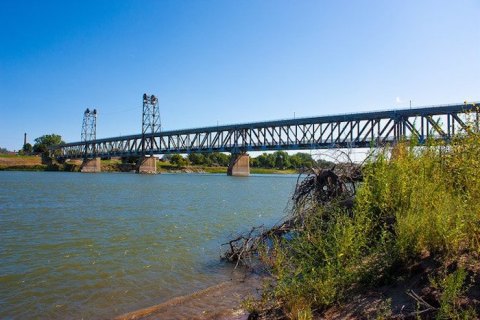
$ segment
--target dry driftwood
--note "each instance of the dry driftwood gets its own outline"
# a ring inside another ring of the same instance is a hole
[[[273,240],[293,231],[302,229],[305,218],[308,214],[314,214],[318,205],[325,206],[335,202],[343,206],[348,209],[352,209],[355,190],[355,182],[361,180],[361,176],[359,167],[354,165],[338,165],[331,169],[326,169],[312,168],[299,175],[297,182],[296,189],[292,198],[292,208],[291,213],[283,222],[268,229],[263,226],[255,227],[251,228],[249,232],[240,235],[221,246],[228,246],[222,257],[227,261],[248,266],[251,264],[253,258],[257,256],[259,248],[272,242]]]

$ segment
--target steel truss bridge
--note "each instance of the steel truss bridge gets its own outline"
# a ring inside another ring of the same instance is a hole
[[[478,127],[479,110],[476,104],[459,104],[386,111],[316,117],[216,126],[183,130],[163,131],[155,133],[124,136],[69,143],[52,147],[51,151],[60,159],[107,157],[145,156],[157,154],[228,152],[235,154],[256,151],[294,150],[344,148],[366,148],[380,146],[415,137],[421,145],[430,139],[449,140],[453,135],[469,129],[469,123],[475,123]]]

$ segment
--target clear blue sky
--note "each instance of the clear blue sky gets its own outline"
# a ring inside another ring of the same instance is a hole
[[[141,99],[144,92],[159,95],[163,130],[233,123],[298,117],[408,107],[409,99],[416,106],[480,100],[480,0],[432,1],[290,1],[275,0],[249,1],[186,1],[176,0],[46,1],[2,0],[0,4],[0,147],[18,150],[23,145],[23,133],[27,131],[29,143],[42,134],[58,133],[68,142],[79,141],[83,112],[88,106],[99,110],[97,138],[139,133],[141,129]]]

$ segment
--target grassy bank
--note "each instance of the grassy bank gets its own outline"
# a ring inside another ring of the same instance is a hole
[[[296,174],[298,173],[297,170],[291,169],[287,169],[281,170],[277,169],[259,168],[252,168],[251,166],[250,170],[251,174]]]
[[[3,166],[5,165],[0,165],[0,171],[47,171],[48,167],[47,165],[11,165]]]
[[[49,165],[43,164],[40,156],[10,155],[0,155],[0,171],[61,171],[76,172],[80,171],[82,160],[72,160],[63,164]],[[180,166],[174,165],[169,162],[163,161],[157,161],[157,171],[160,173],[210,173],[227,174],[227,167],[215,166],[204,166],[198,165]],[[111,159],[107,160],[101,160],[101,172],[129,172],[134,171],[136,167],[134,163],[124,163],[119,159]],[[294,174],[297,172],[291,169],[281,170],[275,169],[251,168],[251,174]]]
[[[172,165],[171,163],[159,161],[157,164],[157,172],[185,172],[202,173],[206,173],[227,174],[227,167],[219,166],[206,166],[198,165],[180,166]],[[250,167],[250,174],[294,174],[298,171],[291,169],[280,170],[278,169],[255,168]]]
[[[480,277],[480,134],[471,132],[465,136],[455,139],[449,147],[433,144],[426,148],[404,143],[378,152],[363,168],[363,182],[357,192],[353,210],[347,210],[337,205],[315,208],[315,214],[305,214],[304,228],[296,231],[294,236],[281,238],[263,255],[264,261],[269,261],[274,280],[265,293],[262,301],[250,305],[251,310],[278,310],[265,316],[269,318],[276,316],[294,319],[329,318],[329,314],[350,314],[349,318],[387,318],[400,315],[413,318],[460,319],[473,319],[480,315],[479,293]],[[369,297],[376,294],[381,297],[374,302]],[[363,309],[359,307],[360,301],[368,301]]]
[[[47,166],[42,164],[42,160],[40,156],[32,156],[18,155],[2,154],[0,157],[0,171],[42,171],[46,170]]]

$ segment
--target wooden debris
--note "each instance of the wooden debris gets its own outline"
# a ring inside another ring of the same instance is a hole
[[[291,213],[279,224],[267,230],[264,226],[252,227],[247,233],[239,235],[221,246],[228,246],[222,257],[224,260],[240,265],[250,266],[254,258],[258,257],[258,252],[261,247],[267,246],[280,237],[292,232],[303,228],[305,219],[307,215],[317,213],[316,207],[321,206],[326,206],[333,202],[342,205],[348,209],[352,209],[356,182],[361,180],[361,175],[359,167],[352,164],[350,165],[338,165],[331,169],[326,169],[312,168],[299,175],[295,192],[291,200]]]

